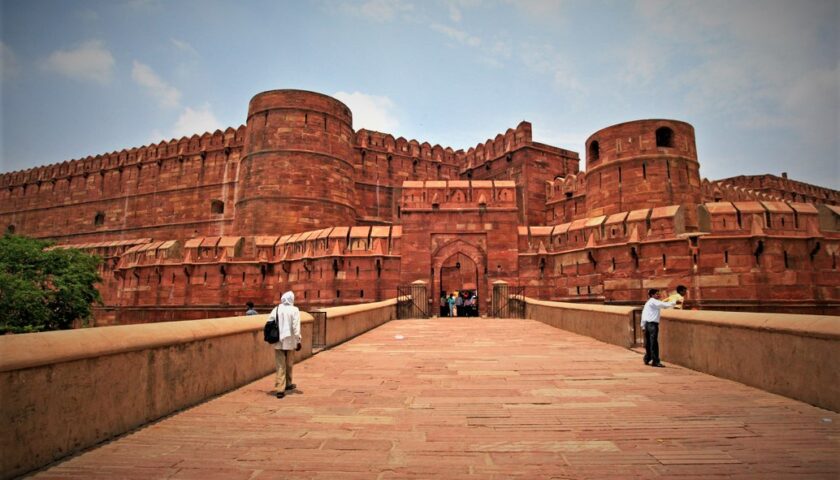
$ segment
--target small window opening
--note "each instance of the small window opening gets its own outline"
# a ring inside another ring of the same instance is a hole
[[[304,293],[304,299],[307,299],[308,297],[308,291],[305,290]]]
[[[341,294],[340,290],[336,290],[336,298],[340,298]]]
[[[620,187],[622,183],[622,168],[620,167],[618,167],[618,181]]]
[[[599,143],[597,140],[591,142],[589,148],[589,160],[591,161],[595,161],[599,159]]]
[[[224,202],[220,200],[215,200],[211,201],[211,213],[214,214],[223,214],[224,212]]]
[[[666,256],[664,253],[662,256],[662,264],[663,268],[666,267]]]
[[[364,290],[360,290],[359,296],[361,297],[359,298],[364,298]]]
[[[102,212],[98,212],[95,216],[94,221],[94,225],[96,226],[100,226],[104,224],[105,222],[105,214]]]
[[[784,263],[785,268],[788,269],[789,267],[789,260],[787,251],[783,251],[783,255]]]
[[[810,259],[813,263],[815,257],[820,250],[821,246],[821,242],[816,242],[815,245],[809,254]]]
[[[662,127],[656,130],[656,147],[667,147],[672,148],[674,147],[673,138],[673,130],[667,127]]]
[[[724,251],[724,261],[727,266],[729,262],[729,258],[728,251]]]
[[[611,266],[613,271],[617,270],[616,269],[616,264],[615,259],[613,256],[611,259]]]
[[[769,211],[765,211],[765,219],[766,227],[768,228],[772,228],[771,218],[770,213]]]
[[[738,227],[738,228],[742,228],[742,221],[741,212],[738,210],[736,210],[736,220]]]
[[[755,250],[753,254],[755,258],[757,267],[759,264],[760,266],[760,258],[763,252],[764,248],[764,242],[761,240],[759,240]]]
[[[643,162],[642,165],[643,175],[643,179],[645,179],[645,181],[647,177],[646,172],[646,162]]]
[[[356,276],[358,279],[360,272],[360,268],[357,266],[355,270],[356,270]]]

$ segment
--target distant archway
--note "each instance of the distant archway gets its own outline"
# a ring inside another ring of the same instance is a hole
[[[434,274],[430,282],[430,291],[438,301],[442,290],[448,292],[465,288],[477,290],[479,311],[483,311],[489,297],[488,287],[485,280],[486,274],[486,254],[481,248],[459,239],[446,244],[432,253],[432,266]]]

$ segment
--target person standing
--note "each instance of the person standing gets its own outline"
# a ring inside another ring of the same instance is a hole
[[[453,317],[457,316],[456,307],[456,303],[455,294],[453,293],[452,292],[447,300],[447,302],[449,309],[449,317]]]
[[[294,305],[294,293],[288,290],[281,296],[281,303],[271,312],[269,319],[278,322],[279,342],[273,344],[275,351],[275,362],[277,371],[275,382],[276,397],[280,399],[284,398],[286,392],[294,390],[297,386],[292,382],[295,351],[301,351],[300,312]]]
[[[246,304],[247,309],[245,313],[246,316],[256,315],[259,313],[255,310],[254,305],[254,303],[250,301],[249,300]]]
[[[662,309],[674,307],[675,302],[665,302],[660,299],[662,295],[660,291],[656,289],[650,289],[648,292],[649,298],[643,307],[641,318],[641,326],[645,335],[645,350],[644,361],[645,365],[652,364],[653,367],[665,367],[660,361],[659,352],[658,335],[660,318]]]
[[[687,295],[687,288],[683,285],[678,285],[676,288],[676,293],[670,295],[663,301],[668,302],[674,302],[675,304],[674,309],[683,309],[684,305],[685,296]]]

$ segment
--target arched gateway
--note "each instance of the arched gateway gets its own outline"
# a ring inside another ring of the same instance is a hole
[[[480,306],[483,299],[488,298],[488,288],[486,279],[487,269],[487,257],[485,252],[480,248],[460,239],[456,239],[440,247],[432,253],[432,267],[431,292],[436,295],[439,300],[441,293],[449,294],[454,291],[475,291],[478,299],[478,313],[482,310]]]

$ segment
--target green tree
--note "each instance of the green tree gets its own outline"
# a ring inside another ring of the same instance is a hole
[[[0,333],[24,333],[71,328],[76,319],[86,324],[91,317],[93,304],[102,302],[95,284],[101,281],[97,268],[101,259],[76,249],[47,249],[51,244],[45,241],[9,234],[0,237]]]

